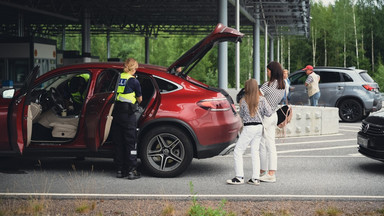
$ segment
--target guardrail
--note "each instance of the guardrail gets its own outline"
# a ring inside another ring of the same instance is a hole
[[[317,107],[307,106],[293,105],[292,108],[293,112],[293,116],[291,122],[283,129],[276,128],[276,137],[290,137],[322,135],[335,134],[339,132],[339,123],[338,108],[334,107]],[[235,89],[228,89],[227,91],[235,101],[238,91]],[[236,103],[237,111],[239,106]]]
[[[309,136],[320,135],[335,134],[339,132],[339,123],[338,108],[332,107],[323,107],[301,106],[292,106],[293,116],[291,122],[282,129],[276,128],[276,137],[286,137]]]

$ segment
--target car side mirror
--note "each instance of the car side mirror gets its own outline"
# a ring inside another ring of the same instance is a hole
[[[8,99],[13,98],[15,91],[15,89],[7,89],[2,92],[2,97]]]

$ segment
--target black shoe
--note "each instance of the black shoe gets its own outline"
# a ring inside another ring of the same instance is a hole
[[[141,177],[140,173],[138,172],[136,171],[138,170],[133,169],[135,170],[130,171],[128,174],[128,179],[131,180],[137,179]]]
[[[122,178],[128,176],[125,174],[127,173],[121,170],[117,170],[116,178],[117,177],[118,178]]]

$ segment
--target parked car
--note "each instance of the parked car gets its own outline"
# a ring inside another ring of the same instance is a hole
[[[360,130],[357,135],[358,151],[362,154],[370,158],[384,162],[384,112],[377,112],[372,114],[368,117],[362,121],[362,125]]]
[[[28,155],[94,157],[113,157],[113,144],[108,138],[113,117],[111,115],[114,105],[120,74],[123,70],[123,63],[87,63],[62,67],[51,71],[36,78],[39,70],[36,66],[28,77],[22,88],[14,93],[14,89],[3,90],[0,102],[0,127],[2,131],[0,138],[0,155]],[[168,68],[159,66],[140,64],[136,74],[142,88],[143,99],[138,114],[138,150],[142,166],[153,176],[164,177],[173,177],[182,173],[191,163],[192,158],[206,158],[225,153],[236,140],[241,126],[241,120],[237,113],[232,99],[227,92],[222,89],[211,87],[192,78],[188,74],[201,59],[217,42],[226,41],[239,41],[244,35],[234,29],[218,24],[212,33],[202,40],[187,52]],[[84,94],[85,98],[79,114],[68,108],[64,91],[73,78],[85,74],[89,75]],[[182,68],[181,72],[175,72],[177,68]]]
[[[342,121],[349,122],[356,122],[368,116],[372,112],[379,111],[382,107],[382,98],[380,93],[378,84],[370,77],[366,70],[351,68],[329,67],[315,67],[314,72],[320,75],[319,87],[321,92],[321,96],[319,100],[319,106],[335,107],[339,107],[339,116]],[[289,78],[291,82],[290,99],[290,104],[301,105],[309,105],[309,99],[306,87],[303,85],[307,77],[304,71],[300,70],[290,74]]]

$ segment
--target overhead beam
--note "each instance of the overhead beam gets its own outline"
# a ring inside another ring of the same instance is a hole
[[[253,23],[256,23],[257,20],[254,17],[245,7],[240,4],[240,13],[244,16],[250,21]],[[236,0],[228,0],[232,5],[236,7]],[[264,32],[265,32],[265,29],[261,26],[260,25],[260,30]],[[271,37],[271,36],[268,32],[269,37]]]
[[[79,22],[79,19],[63,15],[42,10],[34,8],[32,8],[13,3],[0,1],[0,5],[8,6],[9,7],[16,8],[21,10],[28,11],[34,13],[36,13],[53,17],[74,22]]]

